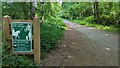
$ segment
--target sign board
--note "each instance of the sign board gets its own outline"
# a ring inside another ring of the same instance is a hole
[[[12,22],[11,24],[12,38],[12,51],[15,52],[31,52],[32,50],[32,24],[29,22]]]
[[[40,64],[41,59],[40,58],[40,52],[41,54],[40,45],[40,26],[39,19],[38,17],[34,17],[33,20],[26,20],[14,19],[12,20],[10,16],[4,16],[3,19],[3,23],[2,21],[3,25],[2,23],[3,27],[2,26],[3,30],[3,35],[4,33],[3,37],[7,43],[8,45],[8,51],[11,55],[12,53],[17,54],[25,54],[23,55],[28,54],[34,54],[34,59],[35,63]],[[34,42],[34,43],[32,42],[33,40]],[[34,35],[33,37],[31,36]],[[12,38],[12,43],[11,41]],[[11,24],[11,28],[10,26]]]

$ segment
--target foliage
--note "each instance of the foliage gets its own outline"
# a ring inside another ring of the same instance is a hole
[[[98,29],[105,30],[113,32],[119,32],[119,28],[114,26],[107,26],[99,24],[94,23],[90,23],[84,20],[71,20],[71,21],[76,23],[79,24],[87,26],[94,27]]]
[[[3,2],[2,9],[2,13],[3,11],[2,16],[8,15],[9,17],[10,15],[12,19],[30,19],[30,4],[27,2]]]
[[[113,2],[109,2],[111,3],[104,2],[106,3],[99,3],[101,4],[100,7],[100,20],[101,24],[107,25],[108,26],[113,25],[118,26],[118,21],[119,23],[120,19],[119,13],[120,15],[119,5],[120,3],[118,2],[119,3]]]
[[[0,19],[2,19],[2,2],[0,2]],[[0,24],[2,21],[3,20],[0,20]]]
[[[95,16],[91,16],[84,18],[84,21],[92,23],[94,23],[95,18],[93,17]]]
[[[44,15],[44,19],[47,20],[52,17],[57,17],[61,15],[61,8],[58,2],[53,2],[55,3],[51,2],[44,2],[44,4],[40,3],[42,2],[38,2],[36,11],[36,15],[38,15],[41,20],[42,14],[43,14]],[[43,9],[42,10],[42,6],[43,4]],[[42,13],[42,12],[43,12],[44,13]]]
[[[93,14],[92,9],[91,3],[87,3],[77,2],[72,3],[66,2],[68,3],[63,3],[62,5],[63,13],[64,13],[62,17],[64,18],[71,19],[81,19],[83,15],[84,16],[88,16],[92,14]],[[69,6],[66,6],[67,5]],[[89,11],[88,12],[88,10],[89,10]]]
[[[99,2],[97,7],[99,11],[98,11],[97,15],[99,15],[98,19],[98,23],[96,20],[97,20],[95,16],[96,12],[92,10],[95,10],[94,5],[94,3],[90,2],[92,3],[84,2],[85,3],[80,2],[76,2],[72,3],[66,2],[67,3],[63,3],[62,8],[64,10],[62,15],[63,15],[62,17],[71,20],[69,19],[76,20],[83,20],[83,19],[88,22],[91,23],[97,22],[95,23],[100,24],[106,26],[115,26],[119,27],[120,18],[119,14],[120,16],[120,12],[119,8],[120,2]],[[69,6],[66,6],[67,5]]]
[[[55,49],[57,47],[56,44],[63,38],[64,34],[64,30],[65,24],[64,25],[63,20],[58,16],[61,16],[61,8],[59,4],[60,3],[54,2],[55,3],[51,2],[47,2],[41,3],[41,2],[37,4],[36,15],[39,16],[40,20],[42,19],[42,16],[44,16],[44,24],[43,22],[40,26],[41,34],[40,32],[41,36],[41,46],[42,60],[46,55],[46,53],[51,51],[51,49]]]
[[[48,52],[52,49],[54,49],[58,46],[55,45],[59,42],[61,42],[59,41],[63,38],[64,34],[64,28],[65,26],[62,20],[58,18],[56,19],[57,18],[53,19],[52,17],[52,21],[44,20],[46,21],[42,24],[41,25],[41,47],[42,51],[41,49],[42,53],[42,58],[46,57],[45,56],[45,54],[44,56],[45,52]]]
[[[20,56],[13,54],[10,55],[7,50],[7,44],[3,43],[2,46],[2,66],[12,66],[12,68],[15,68],[19,66],[34,66],[35,65],[34,61],[29,58],[26,56]]]

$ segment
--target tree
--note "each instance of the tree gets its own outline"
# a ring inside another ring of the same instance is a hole
[[[0,22],[2,22],[2,8],[1,10],[2,6],[2,2],[0,2],[0,20],[1,18]]]
[[[94,14],[95,20],[98,24],[99,22],[99,4],[98,0],[95,0],[97,1],[93,3],[94,9]]]
[[[1,14],[3,15],[2,16],[8,15],[11,16],[12,19],[29,19],[30,17],[30,12],[29,7],[30,9],[30,4],[27,2],[3,2],[2,8],[2,12],[5,12]]]
[[[41,2],[41,6],[42,12],[41,10],[42,16],[42,23],[44,23],[44,2],[45,1]]]
[[[35,6],[34,2],[30,2],[30,16],[32,20],[35,16]]]
[[[59,4],[60,3],[54,2],[40,2],[37,4],[37,8],[36,13],[39,17],[39,18],[43,20],[47,20],[51,18],[52,17],[58,17],[61,13],[61,8]]]

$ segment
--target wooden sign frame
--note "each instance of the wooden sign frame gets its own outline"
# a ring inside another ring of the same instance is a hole
[[[6,42],[7,42],[10,55],[11,54],[34,54],[34,61],[36,64],[40,64],[40,60],[41,62],[40,57],[40,26],[38,17],[34,17],[33,20],[15,20],[10,18],[12,17],[8,16],[4,16],[3,19],[3,25],[2,23],[3,27],[3,37]],[[12,35],[11,28],[11,23],[14,22],[22,22],[20,23],[25,22],[31,22],[33,25],[33,36],[32,34],[33,45],[32,45],[34,49],[32,49],[32,52],[12,52],[12,38],[11,33]]]

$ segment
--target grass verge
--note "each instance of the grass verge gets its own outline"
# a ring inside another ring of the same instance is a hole
[[[113,32],[119,32],[119,28],[114,26],[107,26],[98,24],[92,23],[87,22],[83,20],[71,20],[72,22],[83,25],[87,26],[94,27],[98,29],[105,30]]]

